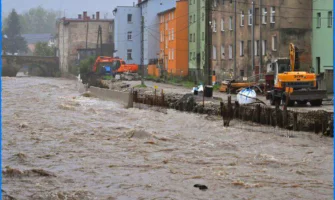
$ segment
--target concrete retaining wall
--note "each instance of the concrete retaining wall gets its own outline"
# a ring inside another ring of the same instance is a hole
[[[127,107],[127,108],[132,107],[133,107],[133,98],[132,91],[130,92],[124,92],[107,89],[90,86],[88,89],[86,85],[85,86],[82,82],[78,81],[77,85],[77,89],[80,93],[89,92],[94,96],[99,98],[107,100],[111,100],[121,104]]]

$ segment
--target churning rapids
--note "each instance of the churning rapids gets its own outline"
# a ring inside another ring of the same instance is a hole
[[[184,200],[203,199],[246,199],[268,200],[299,199],[303,200],[332,199],[333,191],[333,139],[309,133],[289,132],[267,127],[262,127],[237,121],[231,122],[231,127],[224,128],[221,120],[203,115],[184,113],[172,110],[161,112],[134,108],[126,109],[119,104],[90,97],[82,97],[77,90],[75,81],[63,79],[30,77],[24,78],[8,78],[4,77],[2,91],[3,99],[2,110],[3,118],[2,149],[3,199],[46,199],[50,200],[67,199],[75,200],[108,199],[180,199]],[[199,190],[194,184],[202,184],[207,186],[208,190]]]

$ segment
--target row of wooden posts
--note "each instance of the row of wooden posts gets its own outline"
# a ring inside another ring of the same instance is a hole
[[[220,114],[223,120],[223,126],[228,127],[231,120],[234,119],[239,119],[243,121],[252,121],[252,122],[275,127],[277,126],[281,128],[299,131],[298,112],[290,111],[290,113],[287,109],[287,105],[286,103],[281,111],[278,102],[274,108],[267,106],[261,106],[261,104],[249,105],[240,105],[236,100],[233,105],[231,96],[229,94],[227,103],[220,102]],[[166,101],[165,96],[163,90],[161,90],[160,95],[157,95],[157,90],[155,90],[154,95],[144,94],[140,95],[136,89],[133,93],[133,102],[138,103],[154,106],[165,107],[170,107]],[[317,133],[321,132],[324,133],[329,126],[328,122],[329,118],[325,119],[319,119],[315,120],[314,125],[314,132]],[[203,107],[205,108],[204,100],[203,103]]]

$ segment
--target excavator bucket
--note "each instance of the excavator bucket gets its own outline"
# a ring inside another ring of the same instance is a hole
[[[318,90],[312,89],[314,90],[296,90],[291,93],[290,94],[290,100],[303,101],[320,100],[327,98],[327,91],[325,90]]]

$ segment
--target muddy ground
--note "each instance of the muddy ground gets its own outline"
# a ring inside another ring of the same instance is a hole
[[[76,91],[76,82],[63,79],[30,77],[28,78],[3,78],[3,139],[2,143],[3,197],[9,199],[49,199],[53,200],[64,199],[174,199],[281,199],[331,199],[333,195],[333,142],[332,138],[301,132],[285,131],[232,120],[230,128],[223,128],[222,121],[218,118],[169,110],[156,111],[145,109],[124,109],[121,105],[108,101],[104,101],[91,97],[83,97]],[[208,190],[199,190],[194,184],[202,184],[207,186]]]

